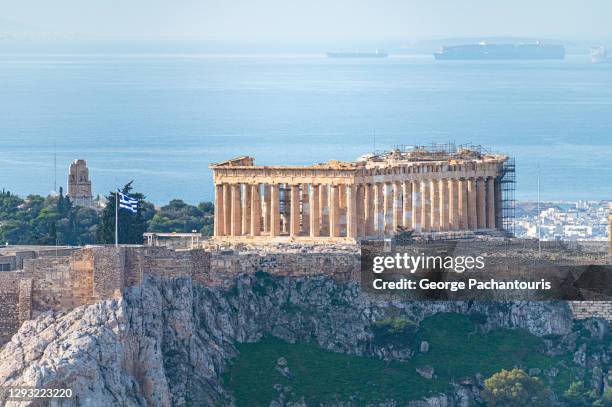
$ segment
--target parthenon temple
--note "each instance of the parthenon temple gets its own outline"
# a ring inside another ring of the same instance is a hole
[[[423,234],[459,231],[496,230],[502,227],[502,189],[500,183],[508,156],[481,152],[475,149],[463,148],[446,151],[416,147],[408,150],[396,149],[385,153],[365,155],[354,162],[331,161],[310,166],[256,166],[252,157],[244,156],[211,165],[215,188],[214,238],[222,240],[352,240],[393,235],[399,230],[410,230]]]

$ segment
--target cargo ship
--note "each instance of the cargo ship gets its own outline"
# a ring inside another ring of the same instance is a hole
[[[536,43],[530,44],[490,44],[482,42],[477,44],[471,44],[452,46],[445,46],[433,54],[436,60],[531,60],[554,59],[564,59],[565,55],[565,49],[563,45],[556,45]]]
[[[330,58],[387,58],[389,54],[382,50],[376,49],[376,52],[327,52],[327,57]]]

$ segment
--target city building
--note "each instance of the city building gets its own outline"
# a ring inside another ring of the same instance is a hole
[[[565,241],[586,240],[601,241],[608,240],[610,236],[609,229],[609,201],[579,201],[575,202],[561,201],[559,202],[542,202],[538,205],[534,202],[522,202],[517,204],[517,210],[520,214],[515,219],[515,236],[521,238],[539,238],[543,241],[561,240]],[[541,208],[538,213],[537,207]]]
[[[89,178],[89,171],[85,160],[81,159],[77,159],[70,164],[68,178],[68,190],[67,195],[75,205],[81,206],[92,207],[93,205],[92,184]]]
[[[479,148],[454,148],[431,148],[417,147],[364,156],[354,162],[333,161],[309,166],[256,166],[252,157],[245,156],[210,165],[213,172],[215,195],[214,238],[222,240],[343,240],[355,240],[366,237],[390,236],[401,230],[411,230],[422,234],[463,231],[490,231],[502,229],[504,225],[503,198],[503,182],[509,158],[505,155],[486,153]]]

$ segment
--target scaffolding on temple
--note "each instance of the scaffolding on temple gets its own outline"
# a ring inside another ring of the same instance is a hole
[[[378,153],[379,156],[393,153],[393,151],[398,151],[416,161],[444,160],[450,157],[473,153],[480,155],[492,154],[491,150],[481,145],[477,144],[467,143],[458,145],[453,142],[446,143],[431,143],[428,145],[397,145],[390,151]],[[501,206],[496,212],[496,225],[511,236],[515,236],[515,215],[516,201],[515,197],[516,181],[516,171],[515,158],[508,156],[507,160],[503,163],[501,176],[498,181],[499,190],[501,194]]]
[[[492,153],[489,149],[479,144],[466,143],[458,145],[452,141],[445,143],[431,143],[427,145],[394,145],[391,151],[376,151],[372,153],[375,156],[384,156],[397,151],[408,156],[415,161],[444,160],[454,156],[460,156],[466,153],[474,153],[478,155],[484,155]]]
[[[515,160],[513,157],[509,157],[503,164],[502,171],[502,175],[500,179],[500,185],[502,194],[501,221],[502,229],[511,236],[515,236],[515,213],[516,201],[515,197],[516,181],[516,169]]]

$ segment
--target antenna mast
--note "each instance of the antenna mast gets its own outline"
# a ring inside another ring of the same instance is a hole
[[[541,258],[541,226],[540,205],[540,167],[538,163],[537,172],[537,222],[538,244],[538,253]]]
[[[54,187],[53,191],[56,192],[57,192],[57,154],[56,143],[54,140]]]

